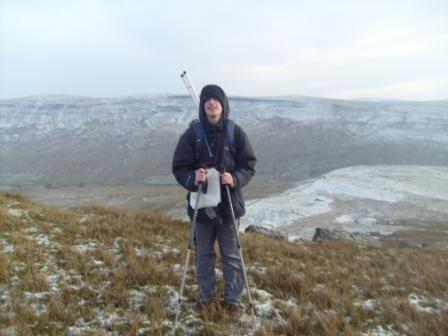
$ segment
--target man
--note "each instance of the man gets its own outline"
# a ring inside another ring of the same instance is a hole
[[[222,259],[225,288],[221,304],[231,312],[237,314],[241,311],[239,302],[245,286],[242,262],[239,253],[228,200],[224,185],[229,185],[236,220],[245,214],[245,209],[241,188],[248,184],[255,172],[256,158],[248,138],[242,128],[229,119],[229,106],[228,99],[223,89],[216,85],[207,85],[201,90],[199,109],[199,121],[193,122],[180,138],[175,151],[172,163],[172,170],[177,182],[189,191],[187,197],[189,204],[186,209],[191,220],[194,212],[194,204],[190,202],[190,192],[198,191],[198,184],[207,182],[207,172],[214,167],[221,171],[220,176],[221,202],[216,206],[199,209],[197,219],[195,234],[196,260],[196,275],[199,287],[196,308],[200,310],[215,300],[216,296],[215,255],[214,245],[217,238]],[[198,139],[198,126],[202,130],[203,139]]]

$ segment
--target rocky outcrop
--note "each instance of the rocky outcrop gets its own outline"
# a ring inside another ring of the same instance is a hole
[[[253,225],[249,225],[245,230],[245,233],[256,233],[261,234],[269,238],[276,240],[283,240],[287,238],[279,231],[260,226]]]
[[[332,230],[324,228],[316,228],[316,230],[312,240],[315,241],[350,241],[361,244],[366,245],[376,245],[378,246],[382,244],[377,240],[373,238],[368,235],[359,233],[351,233],[346,231],[340,230]]]
[[[429,247],[429,244],[425,243],[418,244],[418,243],[413,242],[405,240],[400,240],[398,243],[398,248],[402,249],[405,248],[414,248],[412,249],[419,248],[425,248]]]

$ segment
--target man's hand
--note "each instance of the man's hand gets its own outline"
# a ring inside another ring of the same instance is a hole
[[[207,179],[207,170],[203,168],[200,168],[195,171],[195,184],[197,187],[200,183],[204,183]]]
[[[229,187],[233,188],[234,186],[234,182],[233,177],[230,173],[226,172],[225,172],[221,174],[220,175],[221,179],[221,183],[225,185],[229,185]]]

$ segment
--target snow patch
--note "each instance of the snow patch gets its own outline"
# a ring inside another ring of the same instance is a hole
[[[83,254],[87,252],[94,251],[98,246],[98,242],[93,240],[83,244],[72,245],[71,249],[82,254]]]
[[[413,306],[416,311],[431,314],[437,314],[444,310],[448,310],[448,304],[444,301],[440,299],[430,300],[423,296],[420,296],[413,293],[408,295],[408,301],[412,307]]]
[[[247,201],[247,212],[241,224],[240,230],[243,231],[248,225],[261,225],[266,227],[284,229],[290,231],[295,238],[301,237],[311,239],[316,226],[341,229],[346,231],[363,233],[376,232],[384,234],[389,234],[404,228],[395,224],[395,220],[408,216],[412,218],[419,218],[419,211],[430,212],[439,216],[448,216],[448,167],[412,166],[355,166],[336,170],[317,178],[303,182],[282,193],[262,199],[255,199]]]
[[[384,326],[379,325],[362,334],[364,336],[400,336],[401,334],[396,331],[395,331],[389,327],[385,328],[382,327]]]

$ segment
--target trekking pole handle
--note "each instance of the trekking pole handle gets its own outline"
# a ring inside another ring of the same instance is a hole
[[[204,188],[205,189],[207,184],[207,180],[205,181],[199,181],[197,182],[199,186],[200,185],[204,185],[203,189]],[[199,169],[200,168],[207,170],[208,166],[207,168],[206,164],[203,163],[199,165]]]
[[[218,166],[217,169],[220,174],[222,174],[226,173],[226,170],[224,166]],[[227,186],[230,184],[224,184]]]
[[[200,100],[195,89],[190,80],[186,71],[183,71],[180,75],[186,87],[198,107],[199,106]]]

